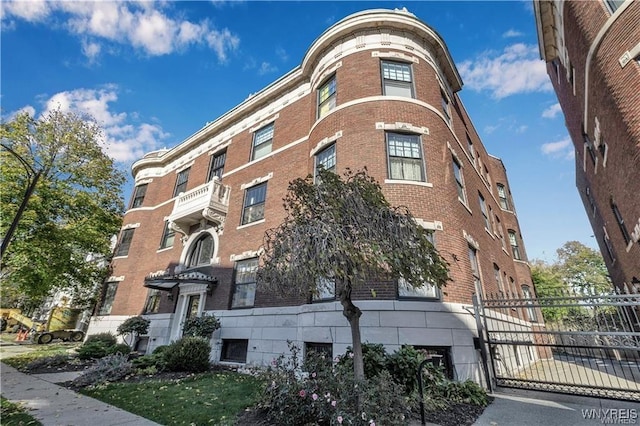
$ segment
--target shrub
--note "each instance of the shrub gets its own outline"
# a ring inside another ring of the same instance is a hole
[[[220,321],[213,315],[203,315],[199,317],[192,317],[186,320],[183,327],[183,336],[200,337],[210,339],[213,332],[220,328]]]
[[[113,354],[105,357],[99,360],[90,368],[80,376],[73,380],[72,385],[78,387],[92,386],[106,382],[119,380],[126,376],[132,372],[132,364],[128,360],[126,355],[120,354]]]
[[[164,354],[164,358],[167,370],[172,371],[204,372],[210,368],[210,363],[209,359],[211,348],[208,341],[200,337],[184,337],[179,340],[171,343]]]
[[[418,389],[418,378],[417,374],[420,363],[426,359],[424,353],[409,345],[403,345],[402,347],[387,357],[387,362],[386,366],[394,381],[404,387],[407,396]]]
[[[118,354],[128,355],[132,350],[130,346],[124,343],[118,343],[108,348],[109,354],[113,354],[120,353]]]
[[[135,316],[129,318],[122,323],[118,326],[117,331],[118,335],[130,335],[131,337],[130,347],[133,347],[135,343],[138,336],[142,335],[147,333],[149,328],[150,320],[146,319],[141,316]]]
[[[40,358],[37,358],[29,362],[24,368],[25,371],[34,371],[42,369],[43,367],[48,368],[62,367],[70,363],[75,357],[69,355],[63,354],[58,354],[56,355],[48,356]]]
[[[132,364],[135,369],[140,370],[146,370],[153,367],[156,371],[164,371],[166,368],[166,362],[163,352],[156,353],[154,352],[153,354],[141,356],[132,360]]]
[[[88,342],[84,344],[79,348],[77,350],[79,358],[84,360],[91,359],[97,359],[102,358],[110,354],[110,348],[116,345],[109,345],[103,341],[99,340],[93,340],[95,341]]]
[[[344,424],[367,425],[373,422],[377,424],[392,425],[405,424],[410,405],[402,391],[391,379],[389,373],[381,369],[378,374],[360,383],[355,382],[352,369],[348,362],[327,363],[324,354],[312,353],[308,354],[305,360],[306,374],[300,374],[299,349],[290,342],[289,346],[291,355],[287,357],[283,355],[274,360],[271,367],[262,373],[266,386],[258,407],[265,411],[269,424],[288,425],[307,425],[310,419],[319,425],[338,424],[339,416]],[[358,394],[362,403],[361,410],[357,410],[357,398]],[[375,348],[372,352],[380,354],[379,348]]]
[[[89,335],[86,339],[84,343],[85,344],[96,342],[96,341],[105,343],[107,347],[115,345],[117,342],[117,336],[110,332],[104,332],[102,333],[98,333],[93,335]]]
[[[386,369],[387,355],[385,348],[382,344],[363,343],[362,346],[364,370],[366,378],[371,378],[376,376]],[[339,363],[345,367],[353,369],[353,352],[351,347],[348,347],[346,352],[343,356],[339,358]]]

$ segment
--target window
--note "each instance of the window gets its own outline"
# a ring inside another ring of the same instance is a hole
[[[161,294],[159,290],[155,289],[151,289],[148,294],[146,303],[143,312],[146,314],[151,314],[159,312],[160,300]]]
[[[603,238],[605,245],[606,250],[609,257],[612,262],[615,261],[615,257],[612,245],[609,237],[606,228],[603,227]]]
[[[497,215],[495,216],[496,232],[498,236],[501,241],[502,246],[506,251],[506,243],[504,238],[502,225],[500,220],[498,216]]]
[[[439,290],[435,285],[424,281],[420,287],[414,287],[402,277],[397,280],[398,290],[398,297],[403,298],[416,299],[414,298],[425,299],[439,299],[440,295]],[[430,231],[427,235],[430,242],[435,245],[434,233]]]
[[[318,118],[322,118],[323,116],[327,115],[329,111],[333,110],[336,106],[336,79],[334,75],[318,89]]]
[[[144,198],[146,194],[147,186],[149,185],[145,184],[141,184],[143,185],[136,186],[135,188],[133,197],[130,208],[132,209],[134,208],[141,207],[143,203]]]
[[[221,356],[221,361],[234,362],[245,363],[247,358],[248,343],[248,339],[223,339],[223,342]]]
[[[386,61],[382,61],[382,68],[383,94],[389,96],[397,96],[413,98],[413,90],[411,65],[404,63]]]
[[[602,140],[598,148],[598,149],[601,154],[603,158],[603,162],[602,163],[603,167],[606,167],[607,162],[608,150],[608,145],[604,142]]]
[[[522,291],[523,297],[527,306],[527,314],[530,322],[538,322],[536,312],[534,306],[533,299],[529,285],[522,285]]]
[[[175,189],[174,190],[173,197],[175,197],[182,193],[186,191],[190,168],[187,168],[187,169],[180,171],[177,176]]]
[[[483,196],[479,192],[479,202],[481,211],[483,218],[484,224],[486,229],[490,231],[490,225],[488,217],[487,208],[485,200]]]
[[[611,199],[611,208],[616,219],[616,221],[619,227],[625,242],[628,245],[631,240],[631,238],[621,214],[616,204]]]
[[[323,277],[316,280],[316,287],[317,293],[313,294],[312,299],[314,301],[323,301],[334,300],[336,297],[336,288],[335,279]]]
[[[457,159],[454,156],[452,162],[453,166],[453,170],[457,188],[458,197],[460,201],[466,204],[466,196],[464,188],[464,181],[462,173],[461,167]]]
[[[607,5],[608,5],[611,12],[613,13],[623,4],[625,0],[606,0]]]
[[[191,319],[197,317],[199,312],[200,302],[201,298],[199,294],[194,294],[188,296],[186,307],[186,312],[185,319]]]
[[[264,208],[267,184],[266,182],[247,189],[245,195],[244,205],[242,219],[242,225],[254,222],[264,218]]]
[[[314,352],[318,354],[323,355],[327,357],[331,360],[333,359],[333,345],[334,344],[330,343],[305,342],[305,353],[308,354]]]
[[[583,134],[584,143],[585,149],[589,155],[590,158],[594,166],[596,165],[597,159],[595,150],[592,142],[588,136],[587,134]]]
[[[127,256],[129,251],[135,229],[124,229],[121,234],[120,240],[117,247],[115,252],[115,256]]]
[[[219,178],[217,179],[222,179],[226,157],[226,150],[219,153],[212,155],[211,161],[207,178],[207,182],[211,181],[215,177]]]
[[[200,237],[199,237],[193,245],[187,261],[187,268],[196,267],[210,264],[214,253],[214,240],[212,235],[206,232]]]
[[[419,287],[413,287],[403,278],[399,278],[397,283],[398,285],[398,298],[410,298],[433,299],[439,299],[439,292],[437,287],[429,283],[423,283],[423,285]]]
[[[508,230],[509,241],[511,246],[513,258],[517,260],[521,260],[521,255],[519,249],[516,233],[516,232],[512,230]]]
[[[596,210],[595,200],[594,199],[589,187],[586,187],[585,190],[591,209],[592,216],[595,216]]]
[[[501,272],[499,267],[498,265],[494,263],[494,275],[496,283],[497,288],[500,293],[504,294],[504,286],[502,280]]]
[[[263,157],[271,152],[272,148],[272,144],[274,132],[274,122],[268,125],[255,132],[253,142],[252,148],[251,161],[256,160]]]
[[[468,149],[472,164],[473,164],[475,168],[475,164],[476,166],[476,161],[475,157],[476,155],[474,146],[469,135],[468,134],[466,135],[467,141]]]
[[[469,255],[472,275],[474,280],[474,286],[476,294],[482,297],[482,285],[477,255],[477,249],[469,244],[468,249]]]
[[[425,181],[423,166],[421,141],[419,136],[415,135],[392,133],[387,133],[388,160],[389,174],[390,179],[417,181]]]
[[[237,262],[236,267],[235,285],[232,302],[232,308],[251,307],[254,305],[256,286],[256,274],[258,267],[258,259],[254,258]]]
[[[316,154],[315,159],[315,168],[316,172],[321,166],[326,170],[333,172],[335,172],[336,168],[336,148],[335,144],[332,144]]]
[[[497,186],[498,195],[501,208],[505,210],[510,210],[510,206],[509,203],[505,186],[502,184],[498,183]]]
[[[160,249],[168,248],[173,246],[175,235],[175,231],[171,228],[169,226],[169,221],[166,221],[160,245]]]
[[[110,314],[117,290],[118,282],[112,281],[114,282],[107,282],[105,288],[103,301],[100,309],[97,315],[108,315]]]
[[[447,123],[451,123],[451,118],[450,103],[448,98],[446,94],[442,91],[441,90],[442,107],[444,115],[446,119]]]

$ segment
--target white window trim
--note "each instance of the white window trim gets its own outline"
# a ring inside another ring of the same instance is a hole
[[[121,231],[123,230],[139,228],[140,227],[140,223],[131,223],[133,224],[129,224],[122,226]]]
[[[413,185],[427,187],[432,188],[433,184],[429,182],[424,182],[407,180],[385,179],[384,182],[386,184],[396,184],[409,185]]]
[[[266,175],[261,177],[256,178],[253,180],[247,183],[242,184],[240,187],[241,191],[252,187],[262,183],[266,182],[273,177],[273,172],[271,172]]]
[[[236,229],[241,229],[260,224],[265,223],[266,219],[263,218],[263,219],[258,220],[245,224],[237,226]]]
[[[232,141],[230,138],[228,141],[220,145],[216,146],[216,148],[208,152],[209,157],[210,156],[213,156],[219,154],[225,149],[231,145]]]
[[[121,282],[125,280],[125,276],[124,275],[122,276],[111,276],[106,279],[105,282]]]
[[[342,130],[340,130],[333,135],[329,137],[327,137],[318,142],[315,147],[311,150],[310,155],[310,157],[316,156],[315,155],[326,147],[335,142],[340,138],[341,138],[343,134]]]
[[[372,51],[370,56],[380,58],[384,60],[395,60],[406,61],[418,64],[420,63],[420,59],[412,55],[409,55],[401,52],[381,51]]]
[[[415,222],[419,225],[425,229],[434,231],[437,230],[442,231],[443,229],[443,225],[441,221],[427,221],[423,219],[419,218],[414,218]]]
[[[219,237],[216,229],[211,227],[198,232],[193,232],[183,244],[183,249],[180,258],[180,264],[181,270],[185,270],[202,267],[208,265],[200,265],[189,268],[186,267],[188,257],[193,247],[194,242],[198,240],[205,232],[212,236],[214,243],[214,248],[209,265],[216,265],[220,263],[220,258],[217,256],[219,248]]]
[[[477,250],[481,249],[479,244],[467,231],[463,229],[462,232],[464,239],[473,247]]]
[[[195,163],[195,161],[191,161],[181,166],[174,171],[174,172],[176,175],[187,169],[192,167]]]
[[[313,78],[312,87],[312,92],[316,92],[322,84],[326,83],[325,79],[326,80],[330,75],[335,73],[337,69],[342,66],[342,61],[338,61],[330,67]]]
[[[264,250],[262,248],[258,250],[248,251],[246,251],[239,254],[231,254],[230,259],[231,262],[234,262],[249,259],[258,257],[262,254]]]
[[[380,122],[376,122],[374,127],[378,130],[382,130],[401,131],[424,135],[430,135],[429,128],[416,126],[410,123],[401,122],[389,123]]]
[[[262,121],[258,124],[250,128],[249,127],[248,133],[252,134],[261,129],[275,122],[275,120],[279,118],[279,113],[277,113],[269,118]],[[226,147],[232,141],[230,141],[224,146]]]

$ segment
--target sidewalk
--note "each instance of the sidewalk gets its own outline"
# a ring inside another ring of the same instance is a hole
[[[492,394],[494,400],[476,421],[473,426],[577,426],[611,424],[640,424],[640,403],[579,396],[501,388],[499,392]]]
[[[15,403],[19,403],[29,410],[30,414],[40,421],[45,426],[85,426],[89,425],[104,426],[128,425],[135,426],[153,426],[158,424],[144,418],[104,403],[95,399],[79,394],[56,384],[71,380],[76,377],[78,373],[61,373],[30,375],[22,373],[4,363],[0,363],[0,392],[3,397]]]

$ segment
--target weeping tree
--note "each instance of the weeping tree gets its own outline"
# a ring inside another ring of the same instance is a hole
[[[336,282],[336,295],[343,308],[343,313],[350,325],[354,358],[354,375],[357,381],[365,379],[359,318],[363,312],[352,301],[352,291],[373,278],[402,279],[415,288],[429,283],[440,287],[446,284],[448,277],[448,265],[429,240],[428,231],[416,222],[406,207],[392,207],[385,198],[379,184],[363,170],[355,172],[347,170],[343,178],[329,171],[320,169],[315,180],[310,176],[291,181],[283,205],[288,216],[281,225],[266,232],[258,275],[258,286],[278,294],[302,297],[317,294],[328,281]]]

